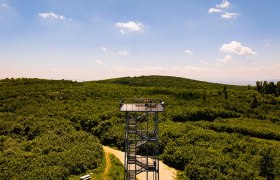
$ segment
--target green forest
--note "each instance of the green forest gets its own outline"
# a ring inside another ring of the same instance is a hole
[[[122,150],[124,146],[124,132],[125,114],[119,112],[118,106],[121,98],[159,98],[165,101],[166,111],[159,116],[160,159],[166,164],[179,170],[178,179],[280,179],[280,83],[256,81],[256,86],[239,86],[211,83],[170,76],[142,76],[138,77],[128,77],[97,81],[80,82],[65,80],[52,80],[21,78],[0,80],[0,179],[67,179],[80,176],[90,172],[97,172],[104,167],[104,155],[102,144]],[[124,170],[117,167],[119,171]]]

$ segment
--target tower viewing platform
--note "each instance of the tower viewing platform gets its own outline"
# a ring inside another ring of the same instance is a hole
[[[165,106],[164,102],[160,99],[146,98],[125,98],[127,99],[122,99],[119,104],[120,107],[119,108],[121,112],[162,112],[165,110]]]

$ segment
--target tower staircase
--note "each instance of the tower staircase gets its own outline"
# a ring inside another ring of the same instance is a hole
[[[156,169],[156,164],[154,163],[149,163],[148,157],[146,158],[141,157],[136,155],[137,149],[138,148],[142,146],[148,142],[152,142],[156,141],[156,137],[149,137],[146,133],[148,132],[142,130],[142,131],[137,129],[137,121],[139,121],[144,118],[147,114],[148,113],[143,113],[142,115],[137,117],[138,118],[130,118],[128,122],[128,132],[130,135],[134,135],[135,137],[134,139],[129,141],[128,143],[127,160],[127,164],[136,166],[134,170],[129,170],[128,174],[130,179],[134,180],[136,179],[136,175],[142,172],[147,171],[155,171]],[[153,162],[155,161],[151,160],[149,160]]]

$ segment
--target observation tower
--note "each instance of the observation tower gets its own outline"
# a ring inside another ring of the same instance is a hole
[[[135,98],[131,99],[122,99],[119,105],[120,112],[126,112],[125,139],[125,155],[124,160],[125,180],[136,180],[136,175],[142,173],[146,173],[147,180],[149,179],[158,180],[159,178],[159,154],[158,121],[158,113],[165,111],[165,106],[163,101],[159,99],[145,98]]]

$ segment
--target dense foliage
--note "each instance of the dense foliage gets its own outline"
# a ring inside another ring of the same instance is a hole
[[[56,115],[60,110],[60,103],[56,102],[55,92],[52,89],[59,89],[59,85],[67,85],[60,82],[33,80],[12,80],[8,82],[1,83],[1,94],[0,98],[1,102],[0,123],[0,179],[67,179],[71,175],[79,175],[91,169],[95,169],[100,163],[103,156],[102,146],[97,138],[84,131],[77,131],[73,124],[68,119],[61,115]]]
[[[233,86],[203,82],[181,78],[157,76],[132,77],[120,78],[94,82],[76,82],[63,80],[59,81],[35,79],[4,79],[0,81],[0,173],[1,179],[36,179],[40,178],[59,179],[66,179],[71,175],[79,175],[102,165],[103,153],[100,143],[123,149],[124,127],[124,114],[118,111],[118,102],[125,97],[151,97],[163,99],[166,103],[166,112],[160,115],[160,149],[161,157],[165,163],[182,171],[180,178],[185,179],[263,179],[280,179],[280,173],[280,130],[280,99],[276,94],[260,92],[257,87]]]

